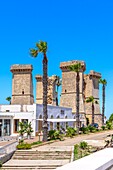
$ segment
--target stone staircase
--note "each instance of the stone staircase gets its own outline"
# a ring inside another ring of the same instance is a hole
[[[21,160],[60,160],[64,159],[63,160],[67,159],[70,160],[71,158],[71,151],[61,151],[63,152],[59,151],[50,151],[52,152],[48,151],[16,151],[12,158],[12,159]]]
[[[24,170],[34,170],[38,169],[43,170],[49,170],[56,169],[56,168],[68,163],[72,161],[72,149],[67,149],[66,151],[65,147],[63,151],[63,149],[55,148],[56,149],[41,150],[43,151],[37,150],[17,150],[9,161],[4,164],[3,165],[2,169],[5,170]]]

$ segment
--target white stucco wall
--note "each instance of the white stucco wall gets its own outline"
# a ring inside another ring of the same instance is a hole
[[[73,117],[72,113],[72,109],[70,108],[56,106],[48,105],[47,109],[48,111],[48,119],[51,119],[51,116],[53,116],[53,119],[57,119],[59,117],[61,119],[63,119],[67,117],[67,119],[72,119]],[[41,104],[36,104],[36,119],[38,119],[40,118],[40,116],[41,114],[43,118],[43,105]],[[73,126],[73,122],[69,122],[68,124],[69,126]],[[53,123],[53,129],[56,129],[56,123]],[[66,124],[64,123],[60,123],[60,125],[64,126]],[[64,112],[64,114],[61,114],[61,110],[65,111]],[[36,130],[37,131],[38,130],[37,125]],[[50,128],[50,124],[48,121],[49,126]],[[37,124],[38,124],[38,120],[37,120]],[[50,129],[51,128],[47,129],[50,130]]]

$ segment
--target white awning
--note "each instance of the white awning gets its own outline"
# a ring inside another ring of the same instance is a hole
[[[14,117],[14,113],[6,112],[0,112],[0,117]]]
[[[47,119],[48,122],[75,122],[77,120],[75,119]],[[43,121],[43,119],[37,119],[35,120]],[[81,120],[80,118],[80,121],[84,121],[86,120]]]

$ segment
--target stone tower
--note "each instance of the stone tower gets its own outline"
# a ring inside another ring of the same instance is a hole
[[[94,119],[95,123],[99,123],[99,125],[102,121],[101,120],[100,108],[99,101],[99,79],[101,78],[101,74],[92,70],[91,70],[89,74],[88,75],[84,75],[84,91],[85,99],[86,99],[91,96],[93,96],[96,102],[97,100],[98,104],[94,104],[95,112],[95,117]],[[87,118],[89,118],[89,122],[91,123],[92,117],[92,110],[91,103],[85,103],[86,115]]]
[[[57,96],[56,89],[56,83],[57,77],[58,76],[54,75],[50,77],[48,77],[48,95],[47,100],[48,104],[55,105],[56,105]],[[41,75],[37,75],[35,76],[36,80],[36,103],[38,104],[42,104],[43,102],[43,88],[42,77]]]
[[[60,63],[60,67],[62,71],[62,89],[60,102],[60,106],[64,106],[72,108],[72,112],[75,113],[76,113],[76,72],[74,72],[70,71],[68,67],[71,65],[79,63],[81,63],[82,67],[79,74],[80,78],[80,93],[79,97],[81,98],[79,98],[80,104],[80,114],[84,114],[85,113],[84,100],[83,86],[84,72],[86,68],[85,63],[84,61],[79,61],[76,60],[72,61],[64,62]]]
[[[29,104],[33,104],[34,100],[33,93],[33,87],[32,76],[32,72],[33,68],[32,65],[12,65],[10,70],[12,73],[13,74],[12,79],[12,97],[11,104],[19,104],[24,105]]]

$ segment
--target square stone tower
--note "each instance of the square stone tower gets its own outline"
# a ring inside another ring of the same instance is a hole
[[[99,79],[101,78],[101,74],[92,70],[91,70],[89,74],[88,75],[84,75],[84,91],[85,99],[86,99],[91,96],[93,96],[96,102],[97,100],[98,104],[94,104],[95,114],[95,115],[94,119],[95,123],[99,123],[100,126],[102,122],[102,121],[100,109],[99,98]],[[91,123],[92,119],[92,110],[91,103],[85,103],[86,113],[86,117],[89,118],[89,122]]]
[[[32,72],[33,68],[32,65],[23,65],[15,64],[17,65],[12,65],[10,69],[10,71],[11,71],[13,75],[12,76],[12,97],[11,104],[17,104],[26,105],[33,104],[34,102],[33,89]]]
[[[55,75],[50,76],[52,77],[48,77],[48,91],[47,100],[48,104],[52,105],[56,105],[57,101],[55,100],[57,100],[56,85],[57,76]],[[36,80],[36,103],[38,104],[42,104],[43,102],[43,88],[42,77],[41,75],[37,75],[35,76]]]
[[[64,62],[60,63],[60,67],[62,71],[62,89],[60,102],[60,106],[64,106],[72,108],[72,112],[75,113],[76,113],[76,72],[70,71],[68,67],[75,64],[80,63],[81,63],[82,67],[79,73],[80,79],[80,92],[79,97],[80,105],[79,109],[80,107],[80,114],[85,113],[84,97],[83,88],[84,88],[83,86],[84,72],[86,68],[85,62],[83,61],[74,60],[72,61]]]

